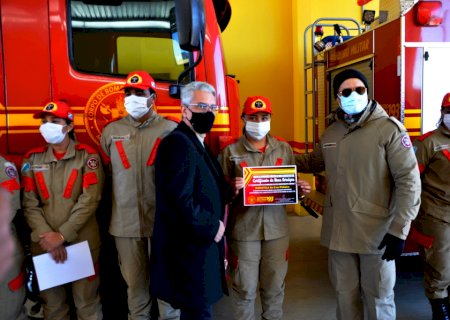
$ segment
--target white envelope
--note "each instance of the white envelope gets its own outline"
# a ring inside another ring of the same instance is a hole
[[[95,274],[91,253],[87,241],[84,241],[79,243],[72,245],[66,247],[67,253],[67,260],[63,263],[57,263],[53,260],[52,255],[48,253],[33,257],[39,288],[41,291],[91,276]]]

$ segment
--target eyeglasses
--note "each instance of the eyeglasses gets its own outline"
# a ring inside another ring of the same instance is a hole
[[[203,111],[208,111],[208,109],[213,112],[217,112],[220,108],[221,107],[215,104],[198,103],[196,104],[185,104],[185,106],[189,108],[190,107],[196,107],[202,110]]]
[[[343,89],[342,91],[338,92],[339,97],[340,96],[347,97],[351,95],[353,91],[355,91],[360,95],[361,95],[365,94],[366,90],[366,87],[360,86],[361,87],[349,88]]]

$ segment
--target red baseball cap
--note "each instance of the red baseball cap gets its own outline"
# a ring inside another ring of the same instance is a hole
[[[129,73],[126,79],[125,85],[124,88],[136,88],[142,90],[150,89],[151,91],[156,92],[156,84],[154,79],[150,76],[148,72],[144,71],[135,71],[130,73]]]
[[[49,114],[53,115],[57,117],[73,121],[74,117],[72,112],[68,104],[64,102],[60,101],[53,101],[55,102],[50,102],[46,104],[42,110],[38,112],[33,115],[33,118],[38,119],[43,117],[44,115]]]
[[[271,105],[271,103],[268,98],[267,98],[263,96],[249,96],[245,101],[244,105],[243,114],[251,115],[259,112],[263,112],[267,113],[272,114]]]
[[[450,93],[447,93],[444,97],[442,103],[442,108],[446,108],[450,107]]]

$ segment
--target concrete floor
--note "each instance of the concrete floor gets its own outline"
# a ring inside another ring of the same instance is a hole
[[[289,268],[286,280],[286,285],[284,309],[284,320],[331,320],[336,319],[335,314],[336,302],[335,295],[327,276],[327,249],[319,245],[319,239],[321,224],[321,218],[315,219],[309,216],[305,217],[289,216],[291,238],[290,243],[290,255]],[[397,320],[431,320],[431,310],[427,300],[424,295],[418,257],[402,257],[397,264],[397,283],[395,288],[397,311]],[[231,309],[231,301],[230,297],[225,297],[214,306],[214,320],[233,320]],[[256,305],[257,315],[262,311],[258,300]]]

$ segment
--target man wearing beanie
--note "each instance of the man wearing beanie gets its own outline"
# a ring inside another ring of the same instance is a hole
[[[337,296],[337,319],[364,319],[364,313],[369,320],[380,319],[387,320],[396,318],[394,298],[395,272],[395,259],[401,255],[411,222],[417,215],[420,203],[420,179],[418,167],[409,137],[403,125],[393,117],[389,117],[382,107],[374,100],[368,99],[368,83],[366,77],[355,69],[347,69],[336,75],[333,82],[334,92],[339,108],[330,115],[331,123],[322,136],[318,146],[312,154],[296,155],[296,161],[299,171],[308,172],[326,172],[326,190],[321,238],[321,244],[328,248],[329,276]]]

